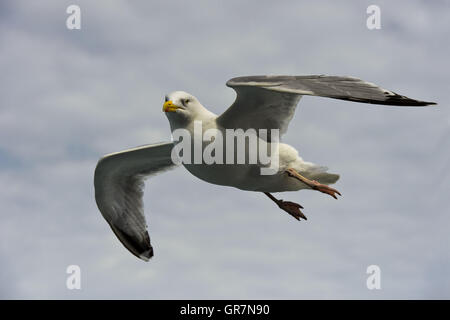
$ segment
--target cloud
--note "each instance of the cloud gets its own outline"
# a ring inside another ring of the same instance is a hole
[[[279,4],[270,1],[174,3],[80,1],[83,29],[70,31],[65,28],[66,7],[73,2],[45,1],[38,4],[20,1],[1,4],[0,66],[6,76],[1,80],[0,136],[0,200],[2,207],[0,230],[1,298],[150,298],[262,298],[267,299],[344,298],[450,298],[449,276],[448,233],[448,167],[450,156],[447,140],[450,124],[447,62],[450,49],[447,39],[450,28],[442,2],[379,2],[382,12],[382,30],[370,32],[365,25],[367,2],[352,5],[327,1],[318,3],[302,2]],[[356,76],[409,96],[440,103],[436,108],[397,108],[365,105],[304,96],[284,141],[296,147],[304,159],[327,166],[342,177],[336,187],[345,195],[338,201],[310,191],[281,194],[281,198],[301,202],[309,219],[299,224],[261,195],[207,184],[180,168],[148,180],[144,201],[156,257],[147,264],[137,260],[121,246],[96,208],[93,191],[93,170],[101,154],[170,139],[169,126],[160,108],[165,94],[178,89],[192,93],[213,112],[220,113],[234,100],[234,92],[223,84],[234,75],[265,74],[331,74]],[[378,264],[382,271],[382,291],[372,292],[365,287],[367,265]],[[78,264],[82,271],[82,291],[66,290],[67,265]]]

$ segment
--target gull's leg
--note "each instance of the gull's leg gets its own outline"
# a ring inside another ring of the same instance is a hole
[[[306,178],[301,175],[295,170],[291,168],[290,168],[286,170],[286,172],[289,176],[297,179],[304,183],[313,189],[328,194],[334,198],[337,199],[336,194],[337,194],[341,196],[341,193],[335,189],[328,186],[320,183],[314,180],[310,180]]]
[[[277,199],[269,193],[265,192],[263,193],[266,195],[273,201],[282,209],[298,220],[300,220],[300,218],[307,220],[306,216],[300,211],[300,207],[302,209],[304,208],[300,205],[296,203],[288,201],[284,201],[280,199]]]

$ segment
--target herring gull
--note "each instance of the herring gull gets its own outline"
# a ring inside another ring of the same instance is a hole
[[[201,124],[203,130],[213,129],[223,133],[230,129],[255,129],[258,141],[263,140],[269,145],[275,143],[275,139],[269,133],[264,136],[259,134],[259,129],[278,129],[280,134],[285,133],[299,101],[303,94],[373,104],[416,107],[436,104],[435,103],[416,100],[379,87],[374,84],[352,77],[313,75],[309,76],[247,76],[230,79],[226,84],[237,92],[236,100],[222,115],[218,116],[208,110],[192,95],[182,91],[175,91],[165,97],[163,109],[169,121],[172,134],[178,129],[184,129],[193,134],[194,121]],[[144,179],[153,174],[176,167],[179,163],[173,160],[172,151],[179,141],[147,145],[106,155],[99,160],[94,174],[95,197],[99,210],[117,237],[128,250],[138,258],[147,261],[153,256],[153,247],[151,246],[143,206],[143,195]],[[275,198],[271,193],[304,189],[317,190],[338,199],[339,191],[328,186],[339,180],[339,175],[327,172],[327,168],[303,160],[292,146],[276,141],[279,153],[277,170],[274,174],[263,175],[259,169],[267,166],[260,163],[253,164],[247,163],[242,164],[228,163],[182,162],[183,166],[196,177],[210,183],[264,193],[282,209],[298,220],[306,218],[301,211],[303,207],[296,203]],[[208,143],[201,143],[201,150],[206,150]],[[246,143],[246,157],[250,146]]]

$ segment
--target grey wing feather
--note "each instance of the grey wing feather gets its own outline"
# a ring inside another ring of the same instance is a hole
[[[219,125],[225,128],[234,129],[240,128],[245,130],[250,129],[267,129],[267,140],[271,142],[270,134],[272,129],[279,129],[281,134],[285,133],[292,118],[295,112],[296,107],[301,97],[301,95],[291,93],[272,91],[262,87],[252,86],[237,86],[232,88],[238,93],[236,99],[232,106],[221,115],[216,120]]]
[[[95,194],[97,206],[115,234],[125,247],[134,255],[146,261],[153,256],[153,249],[151,245],[143,208],[143,199],[144,179],[148,176],[174,167],[171,157],[171,151],[174,143],[162,143],[139,147],[107,155],[100,159],[95,170],[94,178]]]
[[[354,77],[342,76],[310,75],[308,76],[255,76],[239,77],[231,79],[227,82],[227,86],[233,87],[248,86],[252,86],[264,88],[272,91],[308,95],[319,96],[358,102],[388,105],[407,106],[423,106],[437,104],[434,102],[429,102],[412,99],[382,88],[374,84]]]
[[[333,98],[357,102],[387,105],[410,106],[423,106],[435,104],[434,102],[419,101],[382,88],[374,84],[352,77],[348,77],[317,75],[309,76],[250,76],[233,78],[227,82],[227,86],[231,87],[237,92],[235,103],[217,118],[217,123],[226,128],[241,128],[270,129],[279,128],[281,135],[286,131],[289,123],[292,118],[301,95],[309,95]]]

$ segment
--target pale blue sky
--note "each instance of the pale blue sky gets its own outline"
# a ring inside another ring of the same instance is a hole
[[[300,299],[317,298],[450,298],[449,210],[450,166],[450,77],[448,73],[450,26],[447,1],[287,1],[282,4],[271,1],[132,1],[2,1],[0,3],[0,68],[2,75],[0,90],[0,298],[143,298],[147,299],[174,298]],[[302,203],[308,222],[298,222],[278,208],[263,195],[204,183],[180,168],[148,180],[144,201],[156,257],[148,263],[140,261],[123,248],[97,210],[94,199],[93,171],[100,155],[128,148],[170,139],[169,124],[161,109],[165,94],[178,89],[190,92],[215,113],[221,113],[233,102],[234,92],[224,82],[237,75],[268,74],[326,74],[355,76],[413,98],[440,103],[434,108],[399,108],[368,105],[310,97],[303,98],[284,141],[296,147],[304,159],[327,166],[342,176],[336,187],[344,196],[337,201],[322,194],[308,191],[280,194],[281,198]],[[82,271],[82,290],[69,292],[65,286],[67,265],[78,264]],[[366,287],[366,267],[377,263],[382,270],[381,291],[369,291]],[[65,29],[66,9],[71,3],[81,6],[82,30]],[[366,28],[366,7],[377,3],[381,9],[382,29],[371,31]]]

